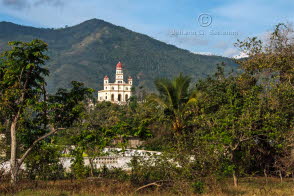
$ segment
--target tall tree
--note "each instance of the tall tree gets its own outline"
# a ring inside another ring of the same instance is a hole
[[[240,51],[248,55],[249,58],[242,60],[237,61],[246,72],[253,74],[256,76],[269,76],[272,78],[278,79],[281,83],[287,83],[293,87],[294,83],[294,65],[293,67],[294,59],[294,39],[293,35],[294,31],[289,24],[280,23],[276,26],[274,30],[270,35],[268,40],[262,41],[255,37],[242,41],[238,40],[235,46],[240,49]]]
[[[185,126],[184,121],[184,112],[188,103],[191,94],[189,90],[191,79],[190,77],[181,74],[172,80],[164,78],[155,80],[155,85],[159,94],[159,95],[152,94],[150,98],[154,101],[164,108],[165,113],[172,121],[172,127],[174,131],[178,134],[182,132],[182,131]]]
[[[13,183],[15,183],[20,165],[17,160],[17,142],[16,137],[17,129],[17,125],[24,113],[25,108],[29,105],[36,104],[41,97],[42,93],[42,88],[45,83],[44,77],[48,75],[49,71],[46,69],[41,67],[49,58],[45,53],[47,50],[47,44],[39,40],[35,40],[29,43],[17,42],[10,42],[9,45],[12,46],[12,49],[3,53],[1,61],[0,99],[1,109],[6,110],[11,120],[10,130],[11,140],[11,153],[10,157],[11,167],[11,178]]]
[[[69,92],[63,89],[59,90],[56,95],[52,96],[47,100],[47,96],[45,88],[46,85],[44,77],[49,75],[49,71],[42,67],[49,58],[45,53],[47,50],[47,44],[40,40],[34,40],[28,43],[18,42],[10,42],[12,49],[1,54],[0,83],[0,105],[1,111],[5,111],[7,120],[8,118],[10,124],[11,146],[10,160],[11,168],[11,181],[14,185],[16,183],[20,167],[29,154],[38,143],[61,129],[69,127],[79,116],[82,110],[80,102],[84,100],[88,95],[92,93],[92,90],[84,87],[82,83],[72,82],[73,88]],[[23,125],[23,119],[28,115],[35,120],[29,120],[34,123],[34,129],[41,130],[42,134],[37,136],[34,140],[29,142],[28,148],[21,153],[17,149],[21,144],[17,137],[19,128],[23,127],[25,134],[32,134],[31,127],[27,127]]]

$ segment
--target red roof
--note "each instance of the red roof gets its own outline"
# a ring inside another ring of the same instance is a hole
[[[132,77],[130,76],[129,75],[128,80],[132,80]]]
[[[108,76],[105,76],[104,79],[108,79]]]
[[[122,69],[122,63],[120,62],[118,62],[117,66],[116,64],[116,69]]]

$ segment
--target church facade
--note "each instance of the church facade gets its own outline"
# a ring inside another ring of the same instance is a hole
[[[129,77],[127,82],[124,81],[123,68],[123,66],[121,62],[117,62],[119,63],[116,66],[116,73],[115,82],[113,83],[109,83],[109,79],[107,75],[104,78],[104,85],[103,90],[98,91],[98,102],[107,101],[118,104],[126,104],[132,94],[131,95],[131,90],[133,83],[133,81],[131,77]]]

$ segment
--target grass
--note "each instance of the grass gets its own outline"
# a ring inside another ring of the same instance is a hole
[[[267,183],[265,178],[242,178],[244,179],[240,179],[239,185],[237,188],[233,186],[232,187],[232,183],[233,182],[224,184],[221,188],[221,193],[220,191],[218,195],[232,195],[255,196],[276,196],[274,195],[281,196],[292,196],[294,192],[294,181],[293,179],[289,179],[285,180],[281,183],[279,178],[269,178]],[[210,194],[204,194],[207,195],[212,195]]]
[[[142,195],[151,196],[185,195],[194,195],[185,184],[177,184],[177,191],[173,187],[168,187],[155,189],[153,188],[145,189],[141,192],[135,193],[135,190],[139,187],[134,187],[128,182],[122,182],[114,180],[104,179],[96,179],[94,180],[76,180],[72,181],[68,180],[62,180],[54,182],[52,181],[47,182],[45,181],[24,181],[18,184],[18,186],[13,188],[8,185],[8,183],[4,183],[0,184],[0,195],[32,196],[36,195],[47,196],[95,196],[97,195],[102,196],[127,195],[131,196]],[[220,183],[216,183],[206,184],[205,191],[202,195],[207,196],[217,195],[222,196],[276,196],[292,196],[294,192],[294,179],[286,179],[282,182],[277,178],[269,178],[267,184],[265,178],[241,178],[238,187],[233,187],[231,179],[224,180]],[[182,189],[183,191],[177,192]]]

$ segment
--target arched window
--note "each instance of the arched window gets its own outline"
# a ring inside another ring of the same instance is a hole
[[[111,97],[111,101],[114,101],[114,94],[112,94]]]
[[[121,101],[121,94],[118,94],[118,101]]]
[[[128,99],[128,94],[126,94],[125,97],[125,101],[129,100]]]

